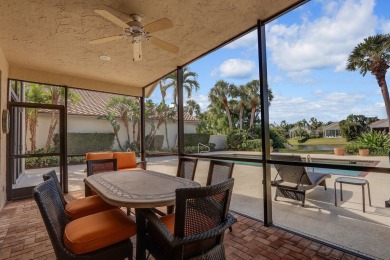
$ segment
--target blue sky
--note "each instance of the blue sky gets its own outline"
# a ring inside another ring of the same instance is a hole
[[[268,79],[268,83],[275,96],[270,108],[270,122],[278,123],[282,120],[293,123],[304,118],[308,120],[313,117],[325,122],[345,119],[350,114],[360,114],[385,118],[385,110],[382,95],[375,79],[370,73],[363,77],[357,72],[350,72],[345,70],[345,66],[348,55],[357,44],[367,37],[379,33],[390,33],[390,0],[312,0],[306,4],[266,25]],[[210,89],[220,79],[239,85],[258,78],[257,45],[257,31],[250,33],[190,65],[190,69],[198,74],[198,80],[201,90],[193,94],[192,99],[196,100],[204,111],[209,103],[207,96]],[[155,91],[152,98],[158,99],[159,91]],[[386,79],[389,83],[389,72]]]

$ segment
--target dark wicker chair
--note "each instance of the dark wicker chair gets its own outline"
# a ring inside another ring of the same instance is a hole
[[[151,209],[138,209],[137,221],[142,218],[146,220],[145,232],[141,231],[138,223],[138,233],[140,237],[137,247],[143,256],[147,250],[157,259],[189,259],[193,257],[200,257],[197,259],[225,259],[223,245],[224,231],[237,221],[232,215],[228,214],[234,179],[231,179],[225,182],[204,187],[176,189],[176,212],[174,216],[174,233],[170,232],[160,218],[157,217]]]
[[[55,170],[50,170],[50,171],[44,174],[43,175],[43,180],[46,181],[50,179],[53,179],[57,186],[58,190],[60,194],[60,198],[64,208],[67,204],[67,202],[64,197],[62,191],[62,189]]]
[[[208,176],[206,186],[220,183],[232,178],[233,169],[235,164],[231,162],[227,162],[211,160],[210,162]]]
[[[37,204],[44,222],[57,259],[102,259],[123,259],[127,257],[132,260],[132,252],[133,248],[131,240],[127,239],[118,243],[109,246],[86,254],[77,255],[69,251],[65,246],[63,240],[64,232],[66,225],[71,221],[66,217],[62,200],[57,185],[53,179],[49,179],[35,187],[33,192],[33,196]]]
[[[179,158],[179,163],[177,173],[177,177],[179,177],[187,179],[194,180],[198,159],[194,158],[183,157]],[[170,214],[174,212],[174,206],[168,206],[167,209],[167,214]],[[155,212],[161,215],[165,215],[164,213],[156,209],[155,208]]]
[[[177,174],[177,177],[179,177],[187,179],[194,180],[195,173],[197,165],[198,159],[194,158],[190,158],[182,157],[183,158],[179,158],[179,162]]]
[[[107,159],[91,160],[87,160],[87,176],[91,176],[91,175],[103,172],[116,171],[118,171],[117,161],[118,160],[114,158],[112,159]],[[85,196],[91,196],[92,194],[91,190],[86,184],[85,186]]]
[[[313,172],[307,172],[304,166],[299,166],[278,164],[274,164],[277,171],[277,174],[275,178],[271,183],[271,186],[276,187],[275,201],[278,196],[300,201],[302,202],[302,207],[304,207],[306,191],[314,188],[317,186],[322,186],[327,190],[325,178],[331,178],[330,174],[321,173]],[[297,155],[271,155],[271,160],[279,161],[302,162],[301,156]],[[280,176],[280,179],[277,177]]]

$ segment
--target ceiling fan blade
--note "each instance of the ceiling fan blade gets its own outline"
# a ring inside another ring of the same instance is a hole
[[[89,40],[89,44],[99,44],[107,42],[116,40],[120,39],[124,39],[126,37],[123,35],[119,35],[117,36],[112,36],[98,39],[90,41]]]
[[[179,47],[176,46],[160,39],[153,37],[152,36],[149,40],[150,43],[160,48],[172,53],[177,53],[179,51]]]
[[[142,59],[142,52],[141,41],[135,41],[132,43],[133,51],[133,61],[138,61]]]
[[[129,26],[124,22],[108,11],[107,10],[99,9],[95,9],[94,12],[98,14],[108,20],[112,22],[122,28],[128,28]]]
[[[151,23],[144,26],[144,30],[149,33],[157,32],[158,31],[167,29],[173,27],[173,24],[171,20],[167,18],[163,18],[161,19]]]

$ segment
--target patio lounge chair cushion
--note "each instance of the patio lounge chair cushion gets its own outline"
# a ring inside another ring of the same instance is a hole
[[[164,224],[171,234],[174,234],[175,218],[175,214],[173,214],[175,213],[164,216],[160,218],[161,222]]]
[[[133,152],[114,152],[112,157],[117,159],[118,167],[119,170],[127,169],[136,168],[137,166],[136,154]]]
[[[76,254],[81,254],[91,252],[97,250],[124,240],[136,234],[136,224],[119,209],[110,210],[91,215],[72,221],[65,227],[64,236],[64,244],[70,251]]]
[[[100,212],[108,210],[117,208],[117,207],[107,203],[97,195],[93,195],[93,196],[86,197],[71,201],[65,206],[65,211],[66,215],[72,219],[76,219]]]

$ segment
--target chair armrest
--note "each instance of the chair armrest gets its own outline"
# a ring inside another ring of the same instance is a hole
[[[204,233],[194,235],[181,238],[176,237],[170,233],[166,227],[161,221],[153,212],[153,210],[149,209],[140,209],[139,212],[147,221],[148,225],[150,225],[159,233],[161,238],[162,238],[169,244],[173,247],[181,246],[187,244],[217,236],[221,234],[233,224],[237,222],[236,218],[230,214],[228,214],[227,220],[220,225],[215,228]]]
[[[160,233],[164,240],[166,240],[167,243],[171,244],[174,238],[167,228],[162,222],[156,215],[153,211],[152,209],[139,209],[137,214],[141,214],[147,221],[147,225],[150,225]]]
[[[136,163],[136,164],[138,168],[142,168],[142,169],[146,170],[147,162],[148,161],[140,161]]]

